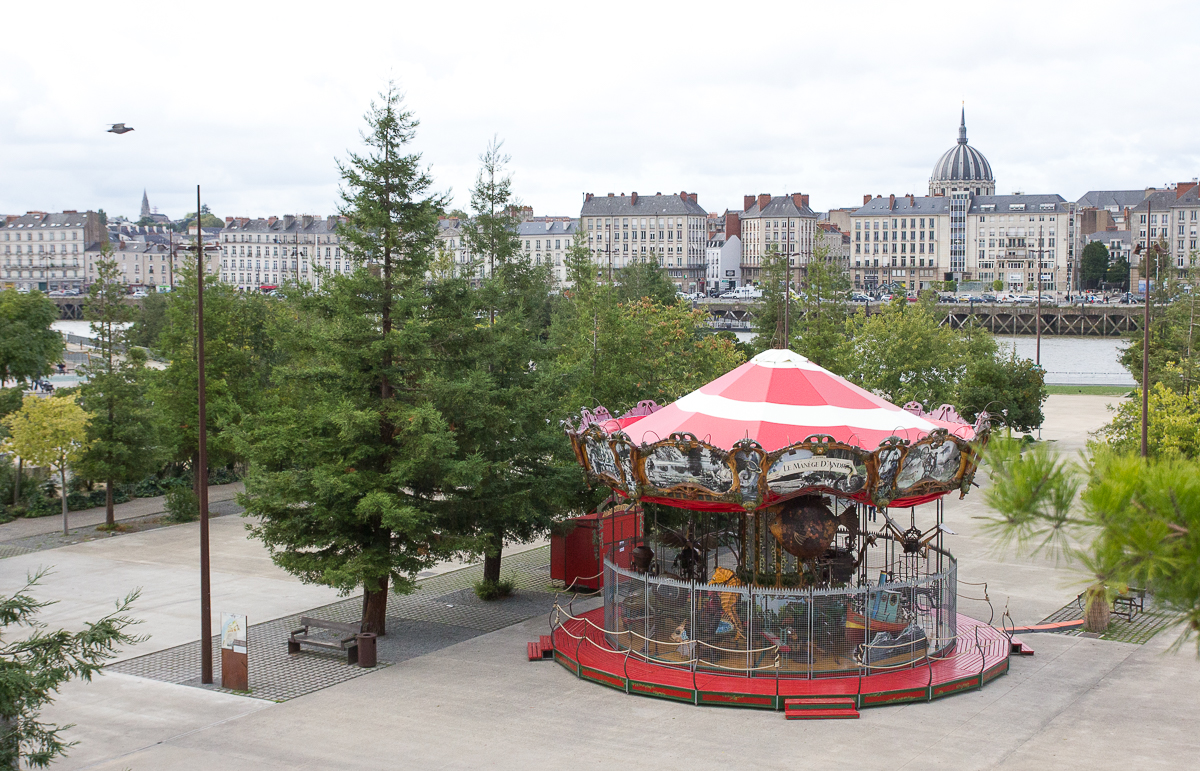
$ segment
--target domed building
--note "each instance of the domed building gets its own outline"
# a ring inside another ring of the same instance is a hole
[[[942,155],[936,164],[929,182],[929,196],[948,196],[956,192],[966,192],[976,196],[995,194],[995,180],[989,163],[983,154],[968,144],[965,122],[965,107],[962,114],[957,144]]]

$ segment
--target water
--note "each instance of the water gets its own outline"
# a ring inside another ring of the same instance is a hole
[[[1046,372],[1046,383],[1052,385],[1101,385],[1132,386],[1136,383],[1129,372],[1120,365],[1119,358],[1128,341],[1121,338],[1108,338],[1065,336],[1043,336],[1041,343],[1041,363]],[[1014,349],[1018,357],[1035,360],[1036,336],[999,336],[995,338],[1003,353]],[[753,339],[754,332],[735,331],[738,340],[745,343]]]
[[[71,320],[60,320],[52,323],[52,328],[57,331],[65,335],[69,334],[81,337],[93,337],[91,326],[91,322],[87,321]],[[129,324],[116,324],[113,326],[129,326]]]
[[[1053,385],[1101,385],[1134,386],[1135,382],[1132,376],[1119,362],[1120,354],[1128,344],[1127,339],[1071,336],[1043,336],[1041,340],[1041,363],[1046,372],[1045,383]],[[996,340],[1004,353],[1014,349],[1018,357],[1035,360],[1036,336],[996,336]]]

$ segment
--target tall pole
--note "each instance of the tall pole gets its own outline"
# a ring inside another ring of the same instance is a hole
[[[1035,364],[1040,367],[1041,318],[1041,294],[1042,288],[1041,271],[1042,251],[1039,247],[1036,277],[1037,300],[1036,319],[1036,337]]]
[[[1152,207],[1151,199],[1148,199],[1148,223],[1146,247],[1142,261],[1142,273],[1145,277],[1143,354],[1142,361],[1142,403],[1141,426],[1141,444],[1140,448],[1142,457],[1148,457],[1148,411],[1149,365],[1150,321],[1150,285],[1148,273],[1145,269],[1146,264],[1152,253],[1150,233],[1150,227]]]
[[[201,636],[202,684],[213,684],[213,668],[209,557],[208,484],[206,402],[205,339],[203,305],[205,272],[202,233],[200,186],[197,185],[197,323],[198,409],[198,467],[195,471],[199,494],[200,528]]]

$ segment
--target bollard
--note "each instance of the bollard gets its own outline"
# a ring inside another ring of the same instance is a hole
[[[377,634],[373,633],[360,633],[357,635],[358,657],[358,665],[363,668],[370,668],[375,667],[377,662],[376,645]]]

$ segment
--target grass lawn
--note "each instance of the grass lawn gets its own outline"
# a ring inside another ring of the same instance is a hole
[[[1076,394],[1106,396],[1124,396],[1133,391],[1133,387],[1125,386],[1073,385],[1046,385],[1047,394],[1057,395],[1064,394]]]

